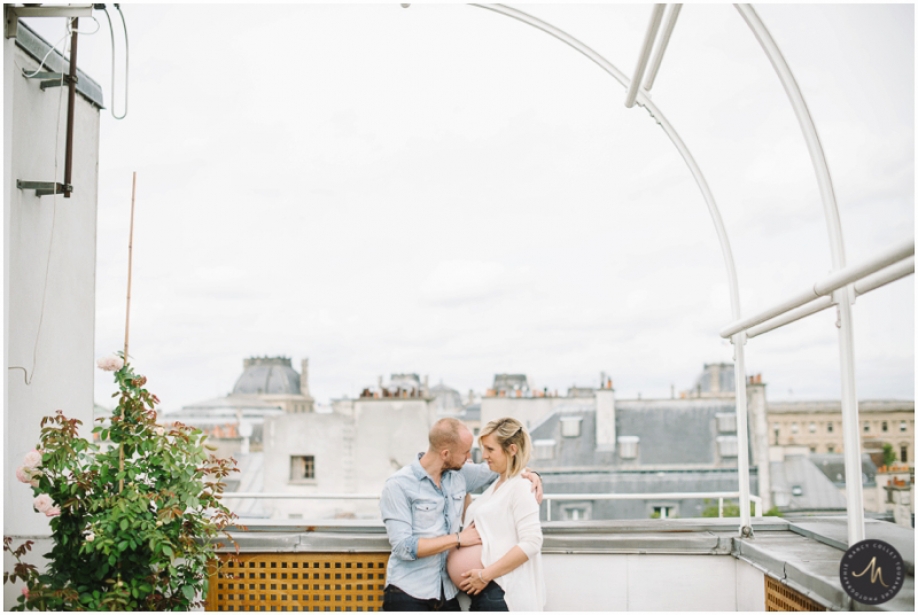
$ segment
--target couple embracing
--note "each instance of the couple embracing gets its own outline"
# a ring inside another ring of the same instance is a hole
[[[542,537],[538,508],[542,497],[540,476],[526,469],[532,447],[530,437],[520,422],[510,417],[489,422],[481,432],[480,443],[484,464],[469,463],[473,436],[459,420],[448,418],[436,422],[429,433],[429,450],[388,479],[381,495],[380,508],[392,549],[388,565],[383,607],[384,611],[461,610],[456,597],[460,588],[471,597],[471,610],[542,611],[546,599],[540,556]],[[473,501],[469,493],[487,485],[485,492]]]

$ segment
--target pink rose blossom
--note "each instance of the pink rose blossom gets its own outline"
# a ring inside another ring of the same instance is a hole
[[[25,468],[32,469],[40,465],[42,460],[42,456],[41,452],[36,450],[32,450],[26,454],[23,461],[23,465]]]
[[[52,498],[46,494],[41,494],[34,498],[33,503],[34,508],[41,512],[45,513],[54,506]]]
[[[115,356],[109,356],[98,359],[97,366],[104,371],[110,371],[112,372],[120,370],[124,365],[124,361],[122,358]]]
[[[16,476],[19,481],[23,483],[29,483],[31,479],[30,473],[26,470],[24,466],[20,466],[20,467],[16,469]]]
[[[59,507],[55,506],[54,506],[45,511],[46,516],[49,517],[59,516],[61,512]]]
[[[28,587],[24,586],[23,586],[21,590],[21,595],[28,599],[29,593]]]

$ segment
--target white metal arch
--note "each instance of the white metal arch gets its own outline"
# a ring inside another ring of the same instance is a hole
[[[834,276],[818,284],[802,300],[798,296],[754,317],[741,320],[737,274],[728,236],[715,200],[702,172],[685,144],[659,109],[645,93],[651,87],[681,6],[674,4],[664,27],[663,41],[653,60],[651,70],[642,89],[640,84],[655,37],[663,18],[663,4],[654,7],[634,77],[630,79],[605,58],[581,41],[552,25],[522,11],[500,4],[471,4],[515,19],[543,31],[570,46],[598,65],[627,89],[626,108],[635,103],[644,107],[663,129],[687,164],[704,198],[715,227],[727,273],[733,323],[721,331],[721,336],[730,339],[734,347],[740,505],[740,535],[753,536],[750,517],[749,454],[744,346],[750,329],[758,324],[756,335],[831,306],[837,305],[842,393],[841,397],[846,476],[848,542],[851,546],[865,538],[858,413],[854,369],[852,304],[858,291],[865,292],[914,272],[914,240],[867,263],[846,270],[844,244],[834,188],[828,166],[816,128],[800,89],[778,46],[751,5],[739,3],[735,6],[756,37],[776,71],[800,125],[815,172],[827,225]],[[759,473],[759,489],[768,493],[770,489],[767,473]],[[861,281],[863,290],[856,288],[854,281]],[[821,283],[827,291],[817,292]]]
[[[741,314],[737,274],[728,235],[712,192],[700,168],[688,148],[660,110],[640,87],[636,89],[636,103],[644,107],[663,129],[685,161],[701,192],[711,216],[720,245],[726,269],[732,315],[735,320],[740,320]],[[744,354],[745,332],[741,331],[731,337],[734,348],[738,457],[738,470],[740,501],[740,534],[746,536],[751,536],[749,467],[745,362]],[[500,4],[472,4],[476,6],[511,17],[545,32],[570,46],[598,65],[627,89],[632,81],[604,57],[581,41],[552,25],[522,11]]]

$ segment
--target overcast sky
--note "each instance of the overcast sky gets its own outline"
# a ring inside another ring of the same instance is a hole
[[[247,355],[310,357],[310,389],[321,403],[374,385],[379,374],[415,372],[463,391],[487,389],[497,372],[525,372],[535,387],[596,386],[601,370],[613,377],[619,397],[664,397],[690,387],[705,362],[732,361],[732,347],[716,333],[731,320],[724,264],[708,211],[689,171],[664,133],[642,108],[624,108],[624,88],[570,47],[520,22],[470,5],[414,4],[406,10],[395,3],[362,6],[126,5],[131,57],[128,117],[118,122],[103,110],[99,171],[96,350],[99,357],[123,346],[131,172],[138,173],[130,354],[168,409],[230,392]],[[825,217],[806,147],[785,93],[754,37],[732,5],[684,6],[653,91],[653,99],[688,144],[714,192],[733,245],[745,316],[802,291],[831,270]],[[794,72],[817,124],[834,180],[850,264],[914,235],[914,10],[911,5],[758,6]],[[858,397],[914,399],[914,283],[911,277],[859,298],[854,309]],[[833,309],[748,342],[748,372],[764,374],[769,399],[838,399],[840,390],[837,328]],[[647,5],[516,5],[579,38],[631,75],[651,10]],[[80,41],[80,66],[104,86],[106,105],[123,110],[123,90],[111,91],[111,43],[103,13],[96,11],[103,28]],[[30,20],[52,44],[63,35],[63,19]],[[110,405],[111,378],[99,372],[95,399]]]

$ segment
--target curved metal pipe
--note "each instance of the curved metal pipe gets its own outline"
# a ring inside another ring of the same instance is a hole
[[[737,276],[731,246],[716,202],[704,176],[689,150],[678,134],[659,109],[643,92],[639,91],[636,102],[641,106],[645,107],[671,140],[688,166],[704,198],[715,227],[727,271],[731,302],[731,312],[734,318],[739,318],[740,309]],[[543,31],[568,45],[591,60],[627,89],[631,80],[616,67],[597,52],[577,39],[556,27],[533,16],[508,6],[497,4],[472,4],[471,5],[511,17]]]
[[[845,458],[848,531],[848,544],[852,545],[863,540],[865,536],[863,501],[863,488],[861,482],[860,439],[854,363],[853,319],[851,307],[854,299],[854,289],[850,285],[838,289],[833,297],[838,306],[838,316],[842,412]],[[820,192],[828,230],[833,269],[837,271],[845,267],[844,242],[834,189],[824,152],[814,123],[801,91],[781,51],[752,6],[747,4],[735,4],[737,9],[758,40],[775,70],[787,94],[801,128],[814,168]]]
[[[704,198],[713,222],[720,245],[727,272],[732,314],[735,321],[740,319],[740,308],[737,275],[731,247],[722,218],[711,191],[698,165],[679,135],[661,112],[641,88],[637,88],[637,103],[646,108],[674,144],[689,168]],[[734,352],[738,450],[738,466],[740,501],[740,531],[743,536],[751,536],[749,471],[745,364],[744,357],[745,332],[740,332],[733,336]],[[510,17],[543,31],[568,45],[588,58],[628,89],[631,82],[623,73],[597,52],[577,39],[556,27],[522,11],[500,4],[471,4]],[[769,490],[766,468],[760,475],[760,490]]]

